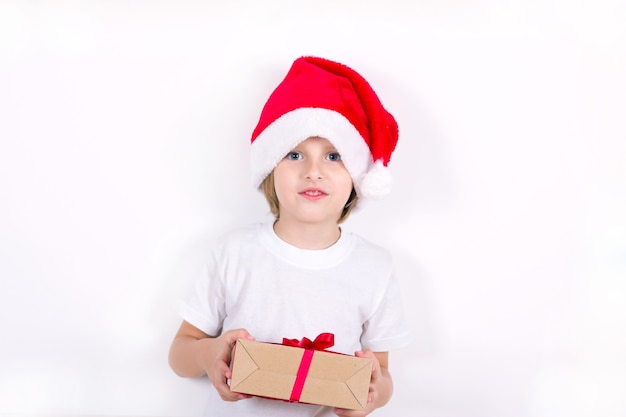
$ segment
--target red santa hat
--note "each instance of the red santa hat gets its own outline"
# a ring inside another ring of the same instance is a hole
[[[262,182],[290,150],[309,137],[318,136],[329,140],[341,155],[343,163],[353,180],[354,187],[360,199],[375,199],[385,197],[391,190],[391,177],[387,167],[398,139],[398,126],[393,116],[385,110],[375,92],[366,80],[354,70],[342,64],[317,57],[302,57],[295,60],[286,76],[270,96],[262,111],[259,121],[252,134],[251,165],[254,186],[259,187]]]

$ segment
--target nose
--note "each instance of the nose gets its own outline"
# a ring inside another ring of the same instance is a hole
[[[323,178],[322,171],[321,163],[315,159],[312,158],[307,161],[305,171],[305,175],[307,179],[319,179]]]

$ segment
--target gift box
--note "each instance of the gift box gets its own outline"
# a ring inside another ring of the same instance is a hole
[[[231,363],[232,372],[229,389],[234,392],[275,399],[336,407],[355,410],[362,410],[366,407],[373,360],[323,350],[332,345],[332,334],[322,334],[313,342],[306,338],[300,340],[284,339],[283,344],[266,343],[240,339],[236,342]]]

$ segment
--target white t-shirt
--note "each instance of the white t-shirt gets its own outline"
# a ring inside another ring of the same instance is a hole
[[[183,319],[210,335],[218,335],[224,330],[244,328],[258,341],[281,343],[283,337],[294,339],[305,337],[312,339],[322,332],[335,333],[335,344],[330,350],[351,355],[362,349],[383,352],[405,347],[411,339],[403,314],[399,290],[394,275],[391,255],[385,250],[352,233],[342,232],[340,239],[332,247],[321,250],[303,250],[286,243],[275,234],[271,223],[259,223],[230,233],[222,238],[211,252],[201,275],[197,278],[189,295],[180,305],[180,314]],[[223,402],[215,390],[210,390],[207,414],[214,417],[227,416],[332,416],[331,408],[255,398],[232,402]]]

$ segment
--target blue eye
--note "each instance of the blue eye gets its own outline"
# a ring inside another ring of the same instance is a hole
[[[294,151],[292,151],[288,153],[285,158],[286,158],[290,160],[298,160],[302,159],[302,155],[300,152]]]
[[[341,161],[341,155],[337,152],[332,152],[328,154],[327,155],[327,159],[331,161]]]

